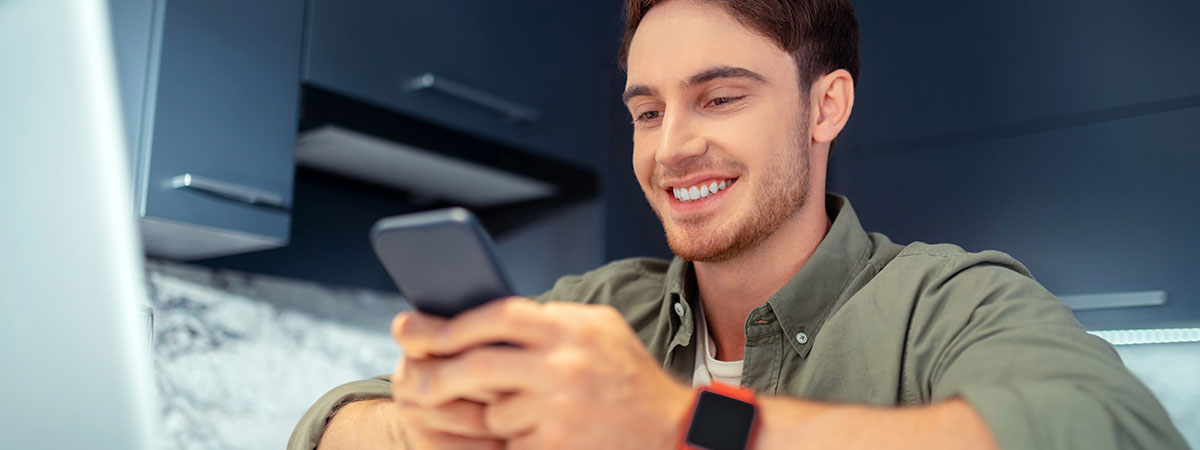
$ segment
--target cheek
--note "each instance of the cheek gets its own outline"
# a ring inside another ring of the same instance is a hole
[[[639,184],[644,189],[648,189],[651,175],[655,165],[653,150],[649,146],[639,142],[635,135],[633,147],[632,165]]]
[[[798,126],[795,116],[785,109],[776,104],[763,104],[751,111],[723,120],[715,120],[704,124],[710,145],[721,150],[726,156],[743,166],[753,178],[754,173],[772,169],[786,152],[796,151],[797,143],[792,135]]]

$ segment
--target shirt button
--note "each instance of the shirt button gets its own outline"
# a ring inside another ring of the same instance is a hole
[[[674,310],[677,315],[681,317],[685,316],[684,315],[684,310],[683,306],[680,302],[676,302],[674,305]]]
[[[799,344],[805,344],[809,341],[809,337],[804,333],[800,332],[796,334],[796,339]]]

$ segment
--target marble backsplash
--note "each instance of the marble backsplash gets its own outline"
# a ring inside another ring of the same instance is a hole
[[[394,314],[409,307],[398,295],[359,289],[335,288],[302,281],[205,268],[150,259],[147,263],[147,280],[155,318],[155,370],[161,399],[166,449],[256,449],[283,448],[299,416],[321,395],[338,384],[390,372],[400,354],[389,335],[389,325]],[[1200,373],[1200,343],[1122,346],[1117,349],[1131,370],[1153,390],[1192,446],[1200,449],[1200,385],[1195,374]]]
[[[391,372],[400,352],[389,336],[389,324],[395,313],[408,307],[397,295],[358,289],[331,288],[307,282],[218,270],[153,260],[147,262],[147,282],[154,311],[154,362],[162,412],[165,449],[260,449],[283,448],[296,422],[309,405],[331,388],[348,381]]]

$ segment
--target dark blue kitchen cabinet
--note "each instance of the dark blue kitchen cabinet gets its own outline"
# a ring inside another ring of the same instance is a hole
[[[944,145],[1124,117],[1149,111],[1200,105],[1200,54],[1195,46],[1200,2],[1182,1],[1131,2],[1116,0],[1021,0],[1006,2],[965,3],[951,0],[908,2],[864,0],[854,2],[861,25],[862,72],[851,127],[869,124],[853,137],[862,152],[879,154]]]
[[[1200,163],[1200,34],[1194,29],[1200,3],[1173,1],[1132,3],[1119,0],[1082,0],[970,3],[943,1],[898,3],[881,0],[859,0],[854,2],[860,17],[862,68],[853,115],[833,154],[830,189],[849,195],[865,226],[900,241],[954,242],[972,251],[997,248],[1024,262],[1044,286],[1059,296],[1121,298],[1127,305],[1077,309],[1077,319],[1091,329],[1197,326],[1200,321],[1200,284],[1195,276],[1200,214],[1194,200],[1200,193],[1194,172]],[[1131,302],[1147,293],[1162,293],[1162,305]]]
[[[304,10],[304,0],[111,0],[122,92],[133,152],[136,204],[146,250],[151,255],[190,259],[263,249],[286,244],[289,233]]]
[[[1082,323],[1095,329],[1196,326],[1200,321],[1200,285],[1197,281],[1195,255],[1200,248],[1200,211],[1195,200],[1200,194],[1194,171],[1200,166],[1200,107],[966,145],[863,159],[847,169],[853,178],[871,182],[849,182],[840,190],[849,195],[866,226],[900,241],[952,242],[972,251],[999,249],[1021,260],[1045,287],[1057,295],[1087,295],[1155,291],[1166,292],[1166,305],[1076,312]]]
[[[596,119],[607,116],[605,72],[615,64],[615,56],[600,36],[608,36],[604,2],[569,2],[462,0],[423,2],[384,0],[310,0],[303,78],[304,82],[417,117],[449,128],[584,167],[592,167],[606,124]]]

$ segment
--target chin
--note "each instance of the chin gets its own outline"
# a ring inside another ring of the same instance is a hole
[[[729,230],[714,230],[696,229],[686,230],[682,228],[696,228],[674,225],[666,230],[666,237],[668,245],[674,254],[683,260],[698,262],[717,262],[731,259],[739,253],[741,249],[737,248],[737,240],[727,234]]]

